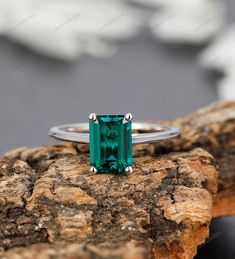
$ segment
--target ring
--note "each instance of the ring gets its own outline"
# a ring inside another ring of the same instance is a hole
[[[133,172],[132,165],[132,144],[139,144],[155,142],[172,138],[178,136],[180,132],[179,128],[151,123],[139,122],[141,123],[132,123],[133,116],[130,112],[125,115],[97,115],[93,113],[89,115],[89,123],[83,123],[63,125],[50,128],[49,135],[57,139],[81,143],[88,143],[90,146],[90,164],[91,166],[90,171],[96,173],[114,173]]]

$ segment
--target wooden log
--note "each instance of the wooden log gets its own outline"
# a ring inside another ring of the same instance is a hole
[[[183,118],[175,120],[173,123],[180,126],[182,130],[181,137],[177,139],[163,143],[159,143],[160,145],[155,145],[154,148],[156,155],[158,152],[187,151],[196,147],[200,147],[208,151],[214,156],[216,163],[219,167],[218,193],[215,201],[214,201],[212,213],[213,217],[217,217],[225,215],[231,215],[235,214],[235,102],[222,101],[215,103],[192,114]]]
[[[203,243],[208,235],[208,229],[212,216],[219,216],[234,213],[234,189],[235,183],[233,166],[235,137],[234,133],[235,121],[235,102],[214,104],[191,115],[168,123],[181,126],[182,130],[181,137],[170,141],[146,145],[136,146],[134,152],[134,163],[135,173],[128,175],[94,175],[89,173],[88,148],[84,145],[67,144],[49,147],[27,148],[22,148],[6,153],[0,164],[0,217],[1,221],[0,230],[0,257],[9,259],[42,258],[193,258],[197,251],[197,246]]]

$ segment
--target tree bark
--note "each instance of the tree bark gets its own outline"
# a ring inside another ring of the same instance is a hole
[[[218,191],[217,196],[213,204],[212,214],[214,218],[225,215],[231,215],[235,214],[235,102],[222,101],[220,102],[214,103],[207,107],[199,110],[192,114],[183,118],[174,121],[172,123],[181,127],[181,137],[177,139],[163,143],[158,143],[161,145],[154,145],[155,153],[160,152],[187,151],[199,146],[211,153],[214,157],[219,168]]]
[[[221,102],[200,110],[186,117],[165,123],[181,126],[181,136],[173,140],[153,144],[134,146],[134,173],[127,175],[100,174],[96,175],[89,173],[89,162],[88,147],[84,145],[67,144],[48,147],[28,148],[22,148],[6,153],[0,164],[0,257],[10,259],[43,258],[142,258],[193,258],[197,251],[197,245],[204,243],[208,235],[211,218],[235,213],[235,161],[235,102]]]

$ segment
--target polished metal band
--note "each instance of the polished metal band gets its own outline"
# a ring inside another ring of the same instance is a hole
[[[180,132],[179,128],[151,123],[147,123],[132,123],[132,131],[150,131],[150,133],[142,133],[132,134],[132,144],[139,144],[146,143],[155,142],[172,138],[177,136]],[[80,123],[76,124],[73,124],[57,126],[50,129],[49,135],[57,139],[74,142],[83,143],[89,143],[89,123]]]

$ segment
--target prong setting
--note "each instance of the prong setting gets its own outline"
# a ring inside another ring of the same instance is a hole
[[[97,173],[97,169],[95,167],[91,167],[89,171],[93,173]]]
[[[134,172],[133,171],[133,168],[130,166],[128,166],[125,170],[125,172],[130,173]]]
[[[97,121],[97,117],[95,113],[91,113],[89,116],[89,120],[93,122],[96,122]]]
[[[130,113],[127,113],[124,118],[123,120],[123,124],[128,123],[130,121],[132,121],[133,117],[134,116]]]

